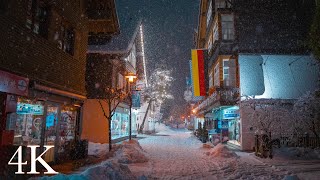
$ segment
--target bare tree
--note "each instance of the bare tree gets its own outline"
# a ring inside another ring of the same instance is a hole
[[[118,106],[127,96],[127,95],[122,89],[108,88],[110,87],[106,88],[105,89],[103,98],[99,99],[98,100],[98,101],[103,112],[103,114],[107,121],[108,123],[109,129],[108,133],[109,133],[108,139],[109,137],[109,152],[112,148],[111,137],[111,124],[112,118]],[[103,102],[104,102],[107,104],[107,108],[104,107],[102,103]]]

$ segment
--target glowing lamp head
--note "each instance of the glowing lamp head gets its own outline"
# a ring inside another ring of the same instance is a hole
[[[196,111],[195,108],[194,110],[193,108],[192,113],[194,113],[195,115]]]
[[[134,80],[138,77],[135,75],[136,74],[130,73],[124,77],[126,77],[126,80],[127,78],[130,83],[134,82]]]

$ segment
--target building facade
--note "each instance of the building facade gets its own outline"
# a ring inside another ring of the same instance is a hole
[[[315,87],[299,80],[290,84],[291,88],[290,93],[295,94],[294,96],[283,96],[283,92],[290,92],[282,84],[279,88],[280,83],[291,81],[291,77],[303,74],[301,80],[306,81],[309,76],[313,77],[315,69],[308,66],[314,62],[309,56],[309,52],[304,43],[307,37],[314,10],[314,1],[290,1],[286,0],[278,1],[258,1],[250,2],[242,0],[237,1],[215,0],[202,0],[200,7],[199,21],[196,45],[197,49],[207,49],[207,56],[205,64],[207,67],[207,94],[206,99],[197,104],[193,110],[201,122],[211,129],[213,136],[220,138],[224,137],[239,145],[245,150],[252,149],[252,145],[244,145],[244,142],[249,140],[252,134],[246,136],[246,132],[251,131],[250,125],[246,123],[248,116],[242,117],[239,108],[239,104],[244,97],[262,95],[261,98],[274,98],[293,99],[298,97],[303,92],[314,89]],[[282,92],[282,96],[275,95],[276,90],[272,90],[276,84],[278,93]],[[295,93],[297,85],[306,87],[298,90],[301,93]],[[270,77],[278,77],[281,79],[270,81]],[[289,72],[288,63],[291,68],[294,63],[295,68]],[[288,73],[292,75],[287,76],[283,75]],[[267,64],[268,68],[263,67]],[[309,68],[313,70],[306,70]]]
[[[111,88],[121,90],[128,96],[130,91],[132,96],[131,126],[132,134],[137,134],[137,119],[141,118],[139,111],[143,97],[141,95],[146,85],[145,62],[143,40],[143,26],[141,22],[137,22],[126,26],[124,24],[124,32],[121,34],[111,39],[111,41],[103,45],[90,45],[89,47],[87,59],[86,86],[88,93],[88,99],[84,105],[89,108],[84,110],[84,117],[83,126],[88,127],[83,131],[82,137],[94,143],[109,143],[108,137],[109,125],[106,118],[102,116],[102,109],[98,102],[100,99],[105,99],[104,94],[106,88]],[[111,123],[111,139],[114,140],[121,138],[127,138],[129,134],[130,106],[130,97],[126,97],[124,100],[123,98],[117,107],[113,103],[111,108],[116,107]],[[126,78],[127,74],[135,74],[137,77],[135,84],[130,84]],[[99,123],[101,126],[97,128],[94,122]],[[96,110],[91,110],[91,106],[96,107]],[[106,107],[105,110],[110,111]]]
[[[42,148],[46,145],[55,145],[53,149],[46,153],[45,158],[47,162],[57,163],[69,158],[76,150],[71,148],[71,143],[80,141],[81,127],[81,111],[83,102],[86,98],[85,79],[86,57],[89,33],[94,32],[102,34],[119,32],[114,1],[98,1],[106,7],[103,11],[109,11],[110,16],[99,17],[109,22],[104,24],[96,18],[92,18],[89,13],[99,6],[88,6],[91,1],[34,0],[1,1],[0,18],[1,42],[7,42],[0,45],[0,80],[1,86],[0,90],[1,110],[0,148],[12,150],[12,156],[17,146],[38,145]],[[108,31],[103,28],[99,30],[90,28],[90,23],[97,23],[108,27]],[[8,163],[7,159],[1,162]]]

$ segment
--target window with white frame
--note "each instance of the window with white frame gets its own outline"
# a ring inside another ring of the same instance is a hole
[[[208,26],[212,16],[212,0],[210,0],[208,9],[207,14],[207,28]]]
[[[215,86],[219,87],[220,85],[219,69],[219,63],[217,63],[214,69],[214,86]]]
[[[224,85],[229,86],[229,60],[227,59],[223,59],[223,77]]]
[[[221,21],[222,35],[222,39],[225,40],[234,40],[234,16],[231,14],[222,14],[221,17]]]

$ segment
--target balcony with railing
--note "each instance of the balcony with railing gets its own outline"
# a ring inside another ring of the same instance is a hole
[[[238,101],[240,96],[239,95],[239,88],[216,88],[216,91],[209,96],[194,108],[194,110],[200,114],[204,113],[205,112],[210,111],[214,108],[219,107],[217,106],[222,106],[235,105]]]
[[[114,34],[119,33],[119,24],[114,0],[85,0],[86,4],[85,5],[86,9],[86,13],[88,17],[89,39],[90,42],[94,42],[93,38],[99,39],[100,37],[106,40],[107,41],[110,39],[107,37],[111,35],[109,34]]]

